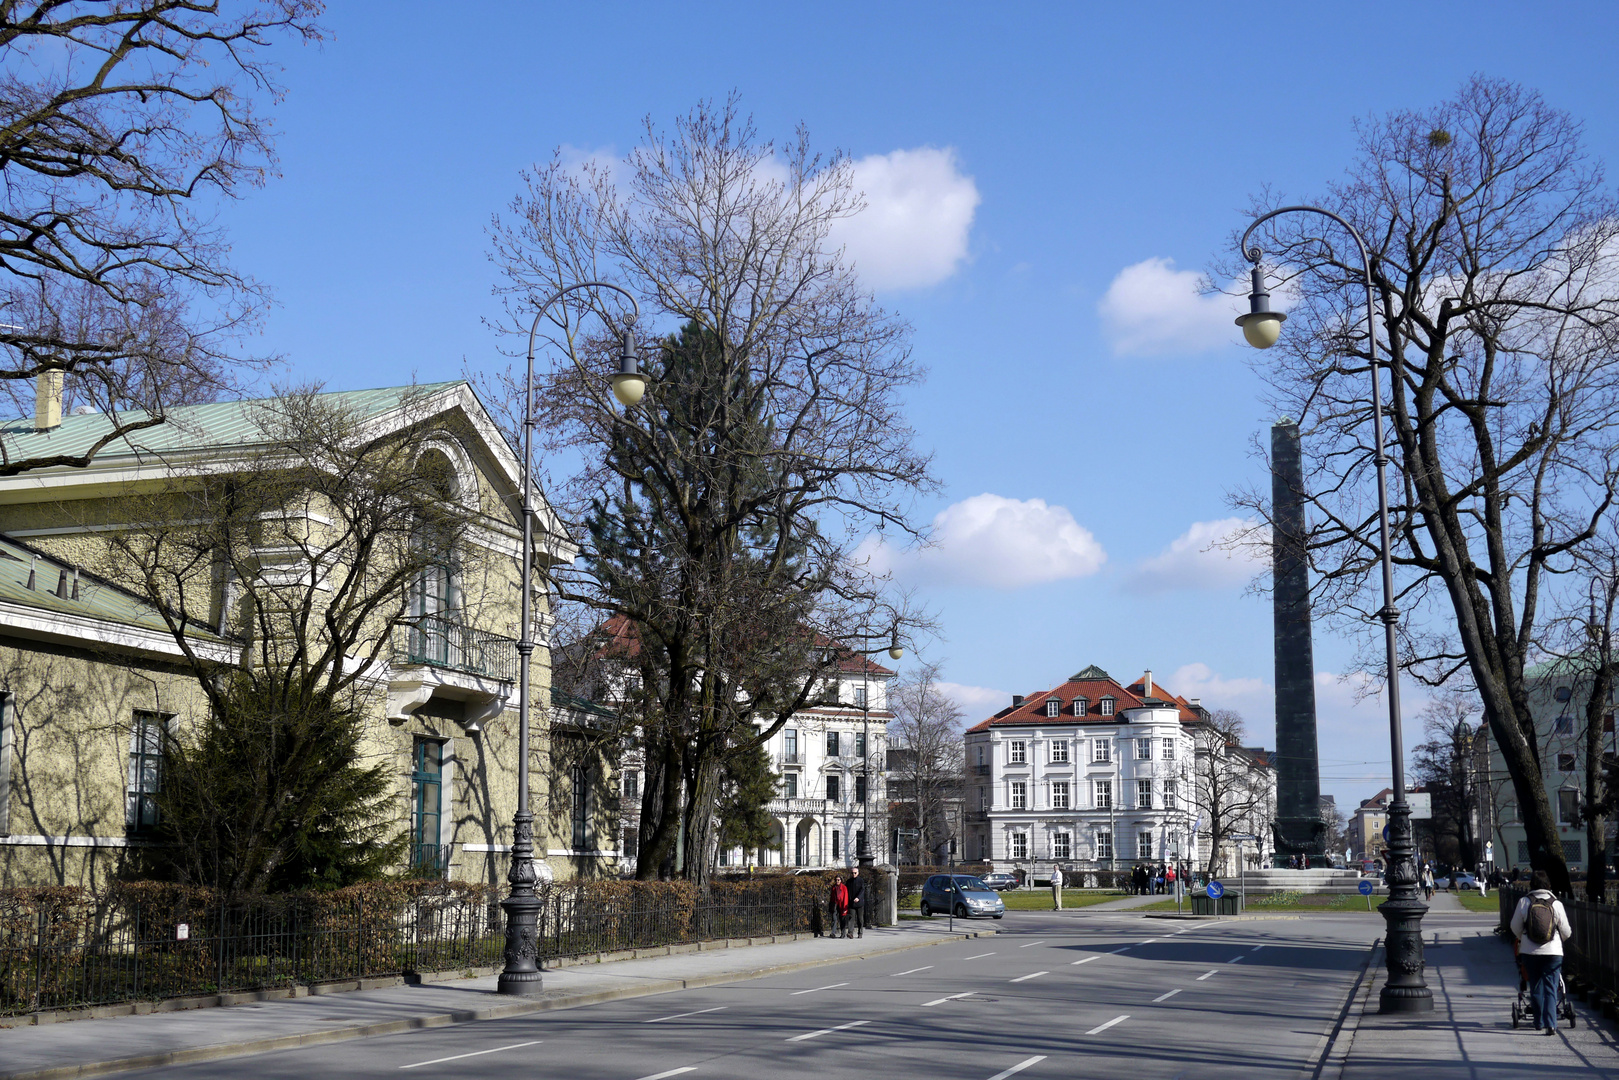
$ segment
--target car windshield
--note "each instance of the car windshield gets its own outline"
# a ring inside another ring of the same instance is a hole
[[[954,878],[955,887],[965,890],[992,891],[979,877],[962,875]]]

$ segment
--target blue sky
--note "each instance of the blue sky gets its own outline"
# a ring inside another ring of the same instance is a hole
[[[278,47],[290,96],[277,111],[283,177],[224,211],[239,265],[271,285],[278,300],[258,347],[286,356],[291,374],[342,389],[459,377],[465,369],[502,364],[483,319],[497,313],[485,227],[518,191],[518,170],[566,146],[583,153],[627,151],[647,114],[662,121],[736,90],[764,133],[785,136],[802,121],[818,146],[854,156],[879,211],[911,210],[917,226],[873,216],[850,240],[881,301],[913,323],[916,355],[932,372],[911,413],[947,490],[917,511],[923,521],[942,514],[940,551],[896,564],[940,612],[945,639],[929,644],[974,719],[1093,662],[1129,682],[1147,667],[1170,689],[1244,712],[1254,741],[1273,746],[1269,603],[1244,593],[1245,568],[1203,550],[1231,514],[1225,493],[1261,477],[1249,443],[1273,421],[1225,308],[1192,294],[1191,279],[1228,246],[1251,196],[1265,187],[1307,197],[1342,175],[1352,155],[1357,117],[1438,102],[1475,71],[1523,82],[1585,122],[1592,155],[1616,161],[1616,8],[1597,4],[1117,5],[815,4],[475,4],[457,7],[351,1],[334,6],[324,48]],[[1318,633],[1324,789],[1349,806],[1387,781],[1387,717],[1377,700],[1355,706],[1349,643]],[[1407,730],[1417,732],[1420,699],[1409,689]]]

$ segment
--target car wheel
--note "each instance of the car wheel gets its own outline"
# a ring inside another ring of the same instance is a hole
[[[920,914],[924,917],[931,918],[933,913],[928,903],[924,901],[920,903]]]
[[[969,917],[967,909],[964,904],[957,904],[954,917],[964,919]]]

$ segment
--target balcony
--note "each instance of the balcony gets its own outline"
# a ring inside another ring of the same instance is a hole
[[[511,682],[516,678],[516,640],[475,629],[457,620],[432,615],[416,616],[397,630],[392,664],[399,666],[424,665]]]
[[[778,755],[778,764],[784,766],[803,766],[805,763],[805,752],[801,751],[784,752]]]
[[[978,823],[987,822],[989,815],[989,810],[971,810],[965,811],[964,816],[965,820],[970,823]]]
[[[978,764],[971,767],[974,776],[988,776],[991,772],[991,765],[987,764]]]

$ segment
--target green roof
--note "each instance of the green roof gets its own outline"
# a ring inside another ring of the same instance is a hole
[[[16,602],[46,611],[92,618],[168,633],[167,625],[151,605],[131,593],[91,575],[80,573],[77,578],[78,596],[74,598],[75,571],[71,565],[43,554],[4,535],[0,535],[0,600]],[[191,636],[210,639],[215,636],[199,628]],[[63,586],[64,576],[66,597],[59,596],[56,590]],[[33,589],[28,584],[31,573],[34,578]]]
[[[219,446],[251,445],[261,436],[254,408],[275,399],[268,398],[179,406],[168,410],[166,423],[136,431],[101,448],[96,458],[168,453]],[[0,436],[13,460],[53,455],[83,455],[115,428],[113,417],[101,412],[64,416],[60,427],[46,431],[37,430],[31,417],[0,423]],[[410,397],[432,393],[457,384],[459,380],[429,384],[331,393],[320,396],[353,411],[361,418],[371,418],[397,407]],[[137,410],[115,414],[127,423],[148,415]]]

